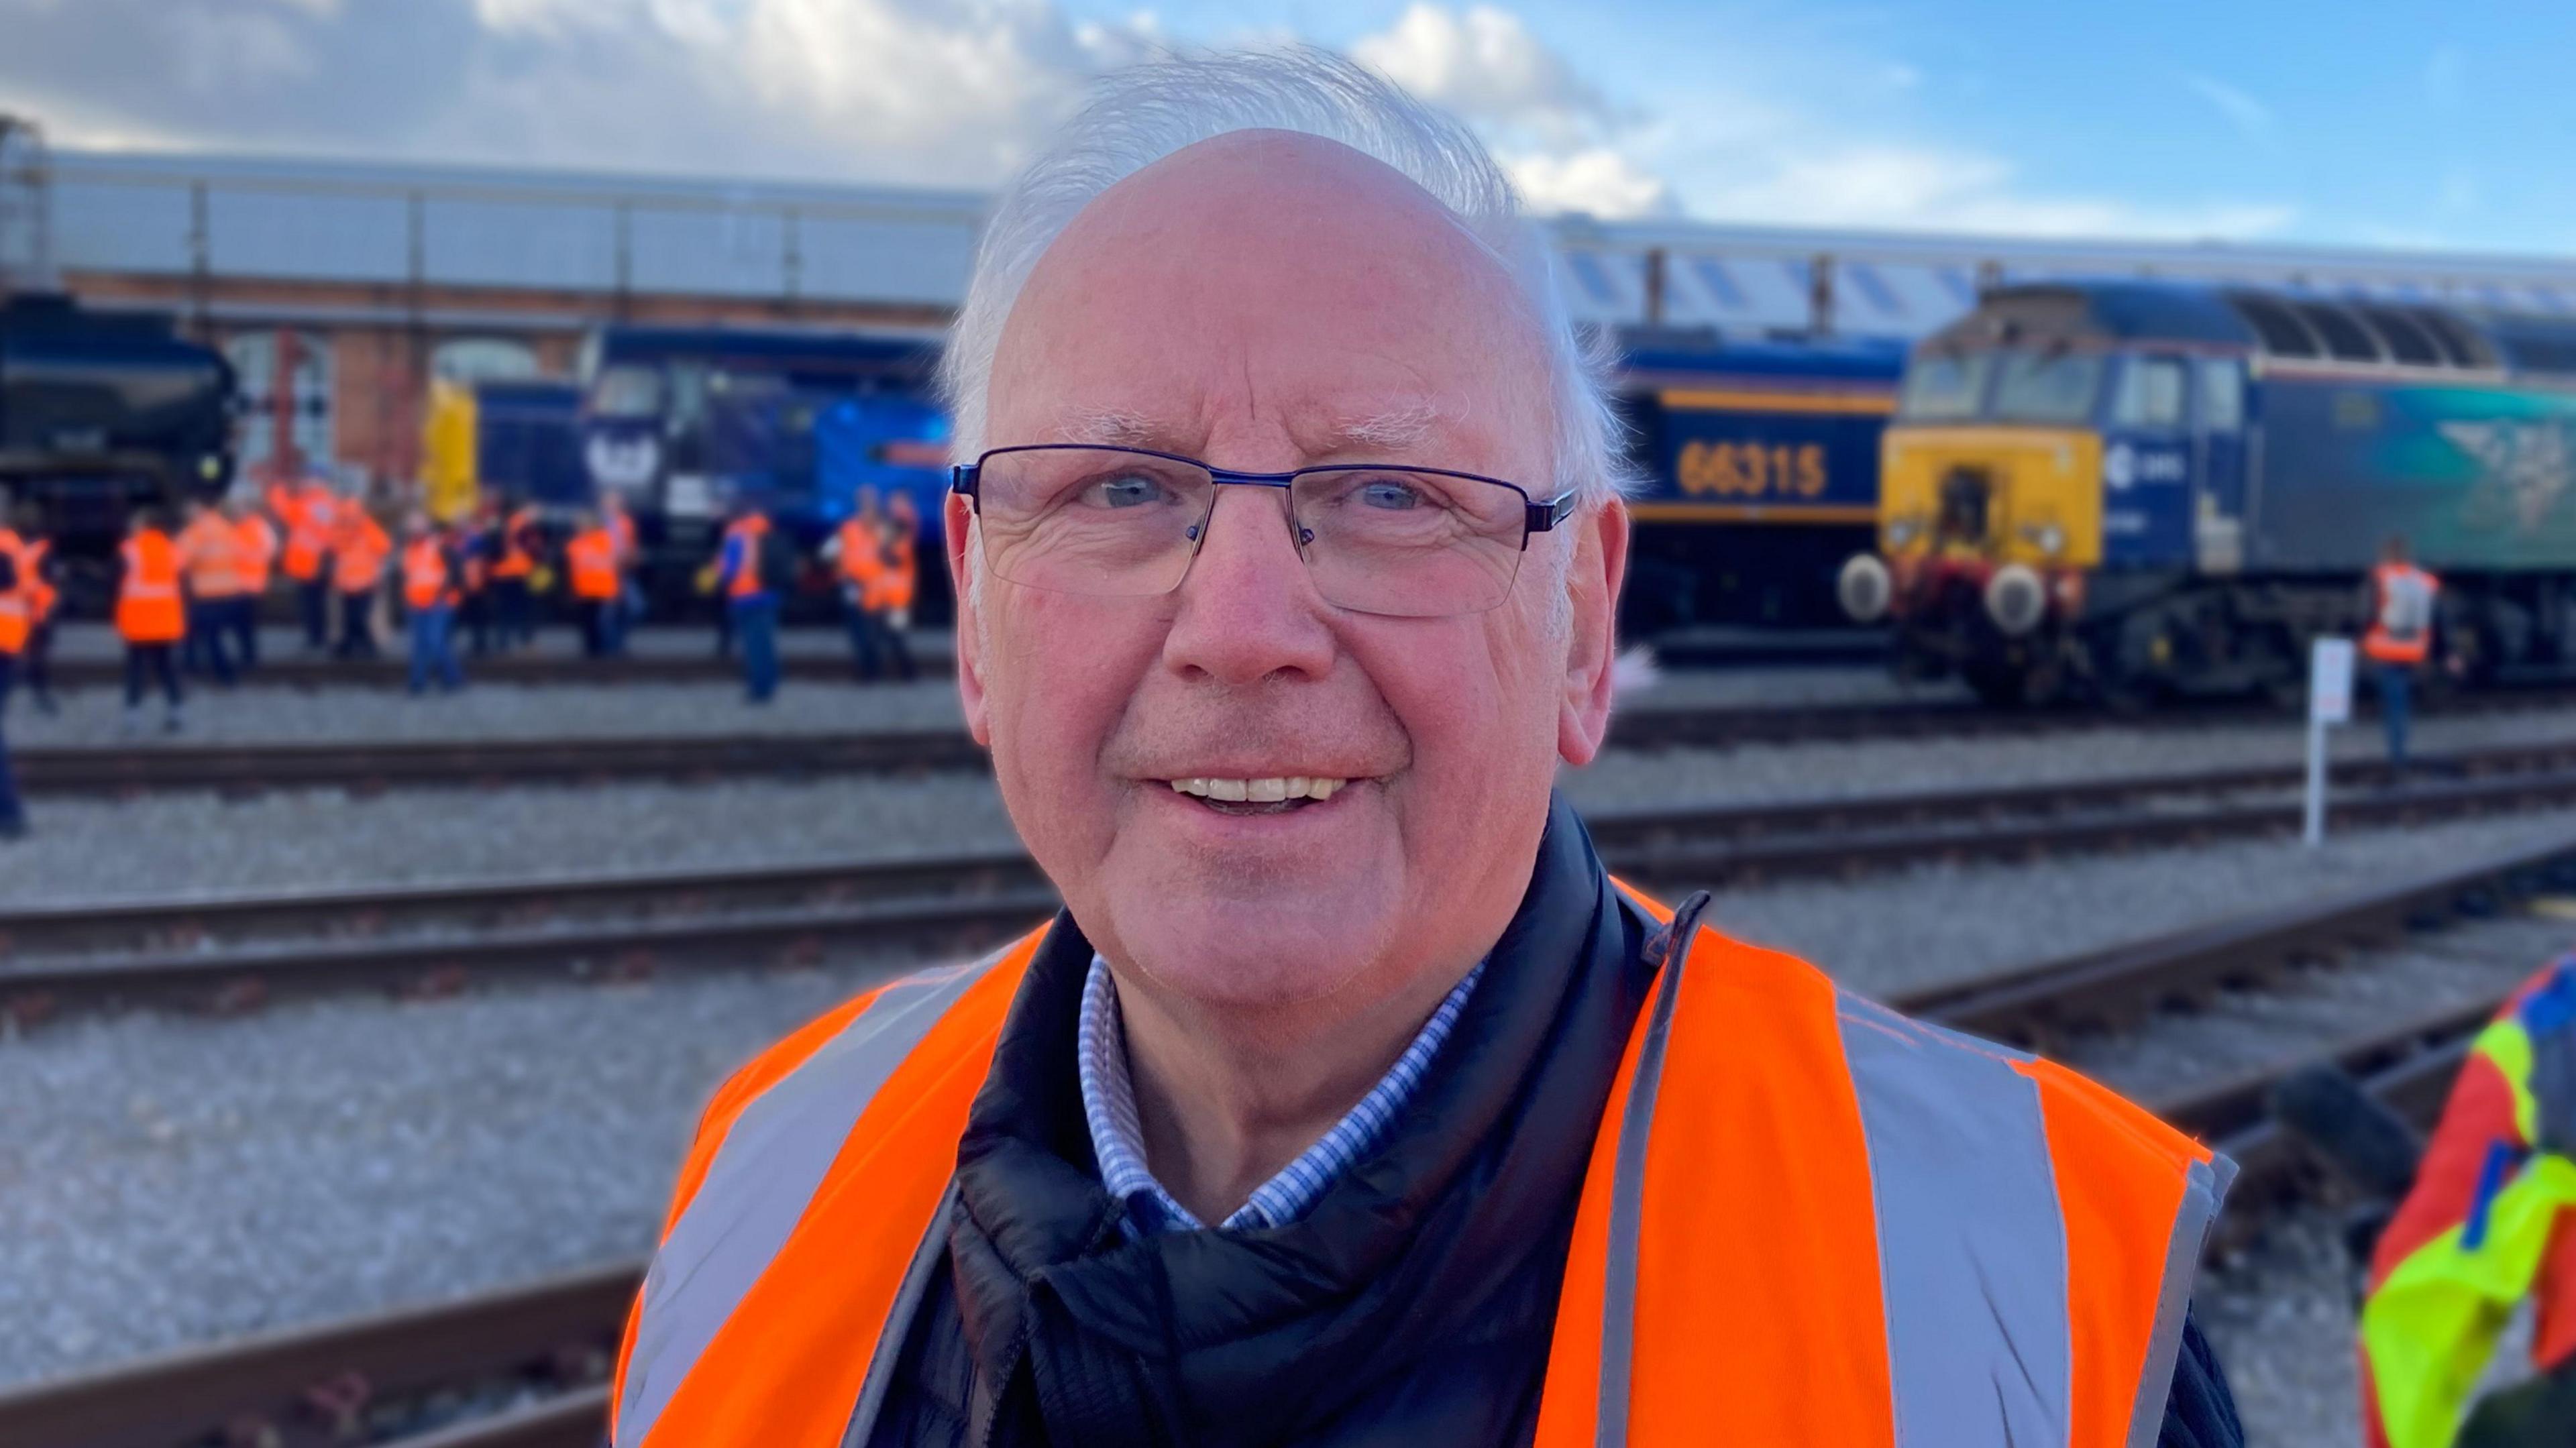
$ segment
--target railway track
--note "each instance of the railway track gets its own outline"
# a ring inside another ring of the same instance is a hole
[[[642,1264],[627,1261],[470,1298],[203,1348],[0,1397],[0,1442],[31,1448],[172,1448],[221,1437],[288,1448],[344,1442],[359,1428],[406,1448],[587,1448],[597,1442],[608,1402],[605,1376]],[[2487,915],[2514,896],[2576,884],[2576,838],[2378,890],[2229,920],[1896,998],[1897,1008],[1958,1028],[2024,1040],[2138,1017],[2331,954],[2383,944],[2457,914]],[[2420,1123],[2435,1114],[2469,1040],[2495,1002],[2441,1008],[2358,1035],[2327,1050],[2194,1086],[2149,1103],[2168,1119],[2221,1146],[2242,1168],[2230,1205],[2233,1220],[2255,1219],[2308,1192],[2315,1175],[2299,1149],[2264,1118],[2269,1089],[2292,1070],[2326,1057],[2359,1074],[2374,1093]]]
[[[27,1027],[67,1010],[147,1003],[231,1012],[294,995],[362,989],[443,995],[476,981],[509,975],[619,981],[670,969],[796,967],[850,955],[854,944],[893,960],[981,949],[1044,918],[1056,901],[1031,860],[1014,850],[892,861],[861,860],[158,900],[69,903],[0,909],[0,1018]],[[2255,768],[2025,786],[1607,814],[1587,821],[1610,867],[1645,884],[1716,886],[1980,858],[2029,858],[2290,830],[2298,821],[2290,771]],[[2377,765],[2352,764],[2340,776],[2352,793],[2335,808],[2339,825],[2402,822],[2576,802],[2576,743],[2451,756],[2459,777],[2387,790]],[[2109,981],[2127,967],[2107,959],[2098,972]],[[1979,1016],[1975,1029],[2002,1033],[1998,1019]]]
[[[634,683],[740,683],[740,663],[706,654],[647,653],[598,660],[552,652],[528,652],[465,661],[471,678],[479,682],[524,685],[618,685]],[[293,653],[263,660],[259,669],[241,680],[250,687],[403,689],[408,686],[408,664],[399,647],[388,645],[388,656],[370,660],[341,660]],[[121,659],[83,657],[53,660],[54,682],[66,689],[121,688],[124,674]],[[846,653],[819,653],[791,650],[779,656],[784,679],[845,684],[853,682],[851,663]],[[924,677],[945,677],[953,670],[953,658],[943,649],[915,649],[915,659]]]
[[[432,742],[173,744],[124,747],[50,746],[13,750],[21,790],[30,794],[133,796],[151,792],[211,790],[236,797],[286,789],[335,788],[365,793],[401,788],[575,784],[984,769],[987,755],[960,730],[921,729],[817,733],[648,735],[520,740],[468,739]],[[1621,749],[1720,748],[1898,738],[2019,736],[2112,726],[2176,729],[2284,722],[2278,713],[2234,707],[2124,718],[2060,711],[1995,712],[1957,704],[1807,706],[1639,707],[1615,715],[1609,743]],[[2576,707],[2576,689],[2538,689],[2465,696],[2450,712],[2511,712]]]

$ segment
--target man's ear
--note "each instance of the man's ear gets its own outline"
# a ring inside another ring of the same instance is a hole
[[[1600,751],[1609,725],[1617,644],[1617,603],[1628,560],[1630,521],[1624,502],[1614,499],[1578,515],[1575,545],[1565,584],[1572,616],[1561,702],[1559,753],[1568,764],[1587,765]]]
[[[955,673],[968,731],[979,745],[990,748],[989,719],[981,673],[980,641],[982,634],[974,591],[969,584],[974,516],[968,499],[952,491],[944,500],[944,543],[957,619],[954,630]]]

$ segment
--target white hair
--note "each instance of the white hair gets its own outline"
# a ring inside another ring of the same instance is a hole
[[[1546,240],[1524,214],[1515,189],[1482,143],[1458,123],[1340,55],[1308,45],[1288,48],[1171,54],[1107,75],[1089,104],[1060,131],[1054,144],[1002,193],[981,239],[972,279],[942,362],[941,385],[953,414],[957,455],[970,458],[988,446],[989,386],[1000,338],[1017,297],[1048,247],[1089,203],[1119,181],[1194,143],[1245,129],[1274,129],[1309,134],[1348,146],[1396,170],[1441,203],[1500,262],[1519,288],[1540,337],[1553,402],[1555,491],[1571,490],[1589,507],[1624,490],[1616,444],[1620,426],[1608,402],[1606,345],[1579,337],[1566,311]]]

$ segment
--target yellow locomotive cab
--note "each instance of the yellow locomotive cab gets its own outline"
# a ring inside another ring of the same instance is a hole
[[[1897,425],[1883,434],[1879,544],[1890,561],[1923,558],[1936,552],[1974,556],[1995,564],[2019,563],[2044,571],[2094,567],[2102,557],[2102,443],[2098,433],[2085,429],[1982,425]]]

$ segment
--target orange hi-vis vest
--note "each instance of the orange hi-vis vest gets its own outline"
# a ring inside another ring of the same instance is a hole
[[[2376,662],[2418,666],[2428,658],[2439,580],[2432,574],[2409,563],[2383,563],[2374,568],[2371,577],[2374,610],[2371,625],[2362,642],[2363,653]]]
[[[265,593],[270,582],[271,570],[279,552],[279,540],[275,530],[266,518],[252,511],[231,524],[237,544],[244,592],[255,596]]]
[[[1537,1448],[1721,1443],[1859,1448],[1988,1443],[2114,1448],[2154,1441],[2178,1349],[2194,1270],[2233,1166],[2122,1099],[2052,1063],[1908,1020],[1841,990],[1805,962],[1697,931],[1685,957],[1662,970],[1607,1100],[1581,1196],[1538,1413]],[[717,1092],[681,1170],[669,1221],[620,1350],[611,1414],[615,1448],[828,1448],[869,1441],[898,1354],[942,1252],[959,1142],[1042,929],[978,963],[910,976],[829,1012],[754,1060]],[[1724,1353],[1710,1350],[1712,1321],[1729,1322]]]
[[[295,490],[279,489],[272,493],[272,503],[289,529],[280,564],[289,577],[299,582],[315,582],[338,527],[338,499],[319,481],[310,481]]]
[[[917,572],[914,531],[899,520],[887,524],[883,567],[872,587],[868,607],[878,610],[898,610],[911,608],[917,586]]]
[[[0,655],[15,657],[24,651],[32,632],[31,575],[30,548],[13,529],[0,528],[0,555],[6,555],[15,567],[14,585],[0,592]]]
[[[361,509],[356,510],[343,528],[334,551],[334,588],[343,594],[368,592],[377,587],[393,547],[390,537],[375,519]]]
[[[49,620],[59,600],[59,590],[45,579],[45,567],[53,542],[45,537],[22,542],[20,549],[21,585],[28,595],[32,624],[41,626]]]
[[[604,526],[577,533],[565,545],[566,564],[574,597],[586,601],[609,601],[618,597],[620,590],[617,545],[613,534]]]
[[[129,644],[168,643],[184,638],[185,627],[180,588],[179,552],[169,537],[157,529],[146,529],[121,544],[122,574],[114,618],[117,633]]]
[[[857,588],[864,607],[886,567],[882,540],[875,525],[865,518],[854,515],[840,525],[836,537],[838,546],[837,571],[845,584]]]
[[[534,506],[523,506],[510,515],[503,526],[499,557],[490,570],[490,576],[496,579],[525,579],[533,574],[536,563],[532,538],[540,516]]]
[[[189,595],[201,600],[230,599],[244,593],[246,582],[240,554],[240,541],[229,521],[209,510],[191,521],[175,539]]]
[[[407,608],[417,611],[456,602],[444,548],[436,535],[426,535],[405,544],[401,559],[403,596]]]
[[[741,599],[757,594],[763,590],[760,565],[761,542],[771,527],[765,515],[754,513],[731,522],[724,535],[729,542],[738,537],[742,540],[736,566],[727,588],[728,599]]]

